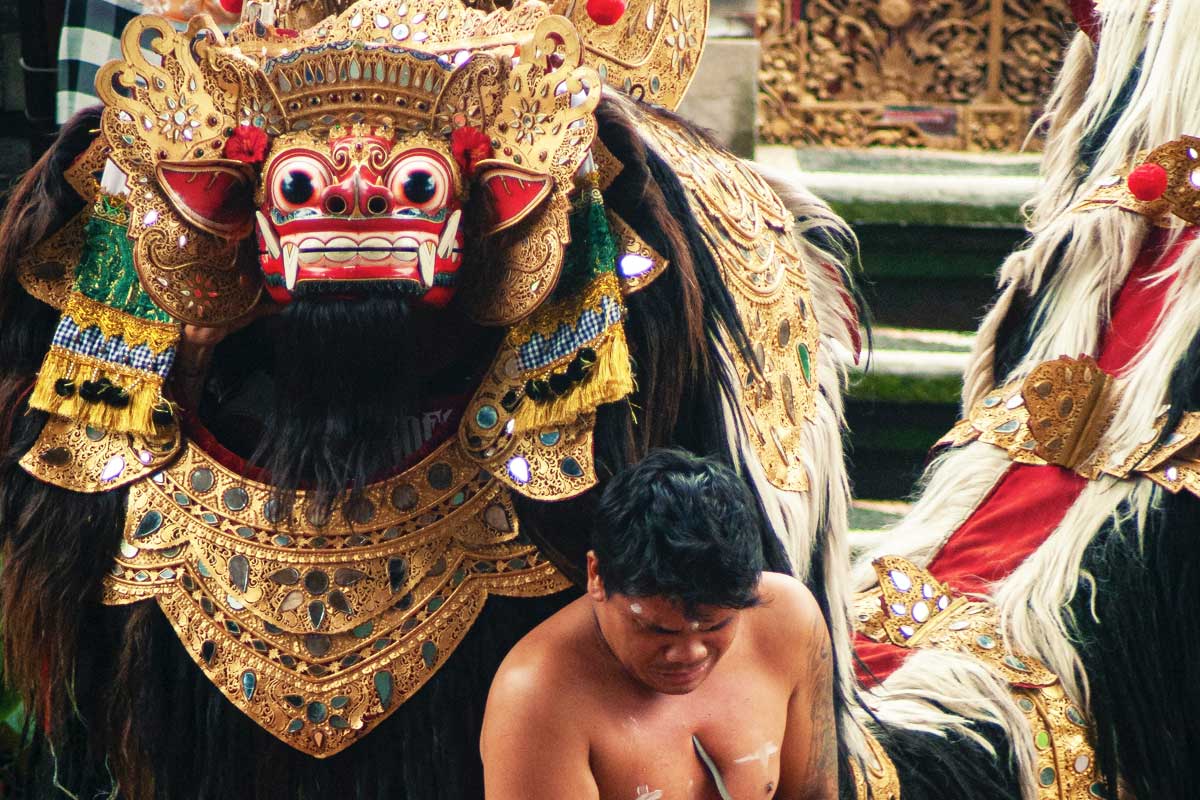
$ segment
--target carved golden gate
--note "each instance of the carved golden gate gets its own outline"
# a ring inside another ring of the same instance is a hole
[[[762,52],[759,98],[759,136],[765,142],[849,147],[908,146],[962,150],[1011,151],[1019,148],[1047,95],[1072,25],[1064,0],[760,0],[759,30]]]

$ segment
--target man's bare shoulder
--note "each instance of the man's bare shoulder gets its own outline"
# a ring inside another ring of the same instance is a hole
[[[588,728],[579,721],[588,718],[587,695],[578,685],[587,673],[578,667],[584,656],[577,651],[587,642],[577,629],[589,630],[582,623],[591,621],[575,603],[567,606],[524,637],[506,657],[493,680],[486,707],[480,741],[487,797],[511,800],[528,797],[530,785],[542,786],[551,797],[598,798],[588,759],[590,744]]]
[[[519,641],[506,656],[494,677],[488,702],[488,706],[520,704],[538,697],[561,696],[561,692],[577,694],[581,675],[587,675],[580,668],[586,659],[587,631],[585,623],[591,622],[582,598],[565,607],[540,624]]]
[[[761,653],[770,662],[780,664],[796,664],[796,651],[829,646],[826,621],[817,600],[804,584],[790,576],[779,573],[764,572],[761,577],[759,588],[762,604],[749,616],[753,620],[756,642]]]

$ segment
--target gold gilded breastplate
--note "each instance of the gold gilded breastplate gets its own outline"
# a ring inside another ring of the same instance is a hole
[[[301,492],[290,513],[281,508],[268,485],[252,482],[226,469],[191,442],[172,466],[130,486],[125,529],[119,555],[105,581],[104,603],[118,606],[154,597],[194,661],[233,704],[282,741],[315,757],[327,757],[355,743],[422,687],[460,643],[490,595],[541,596],[565,589],[570,584],[520,531],[508,489],[462,455],[453,439],[400,476],[371,486],[356,497],[336,502],[324,518]]]

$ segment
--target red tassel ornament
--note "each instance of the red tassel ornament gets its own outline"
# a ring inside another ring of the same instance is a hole
[[[220,0],[221,7],[227,12],[232,15],[240,15],[243,7],[243,0]]]
[[[454,130],[451,136],[451,146],[453,157],[467,179],[473,177],[476,165],[481,161],[492,157],[493,150],[489,137],[476,127],[465,126]]]
[[[269,140],[265,132],[255,126],[243,124],[238,127],[225,143],[223,154],[226,158],[253,165],[259,164],[264,161],[269,144]]]

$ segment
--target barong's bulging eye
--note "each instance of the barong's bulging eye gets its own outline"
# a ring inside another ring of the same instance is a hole
[[[293,205],[300,205],[309,201],[315,193],[311,177],[305,172],[301,170],[292,170],[285,175],[280,182],[280,192],[284,199]]]
[[[415,205],[421,205],[429,201],[437,192],[437,184],[434,178],[430,173],[423,170],[416,170],[408,174],[404,182],[403,187],[405,198]]]
[[[270,204],[282,211],[289,212],[312,204],[332,182],[332,175],[329,169],[317,156],[304,152],[295,152],[283,156],[271,167],[268,184],[271,188]]]
[[[453,190],[453,179],[451,169],[446,159],[434,151],[422,149],[407,153],[398,159],[388,174],[388,186],[399,207],[413,208],[426,213],[435,213],[445,207],[450,200]]]

